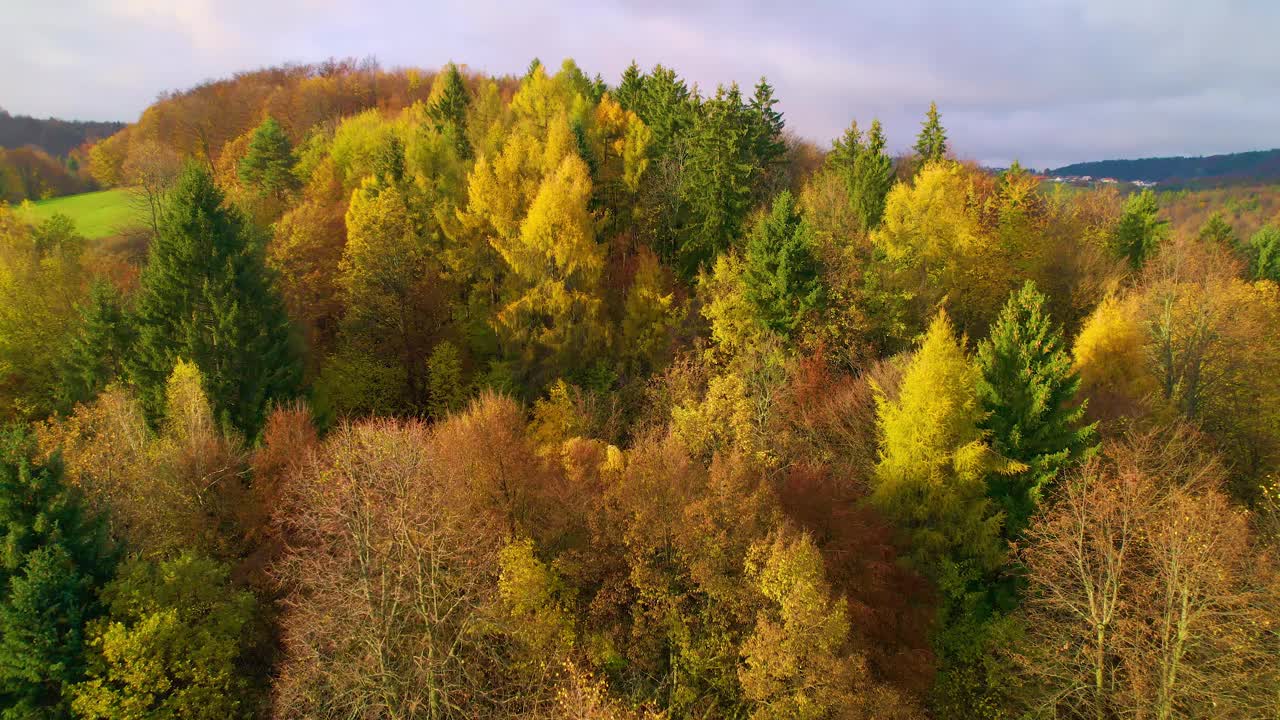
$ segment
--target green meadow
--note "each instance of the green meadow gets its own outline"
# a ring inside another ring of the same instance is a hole
[[[135,202],[134,190],[128,189],[112,189],[49,199],[25,205],[22,211],[31,222],[41,222],[59,213],[70,217],[81,234],[88,238],[93,239],[110,236],[132,225],[141,224],[141,214]]]

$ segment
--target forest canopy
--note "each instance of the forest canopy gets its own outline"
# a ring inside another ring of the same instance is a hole
[[[134,189],[136,228],[88,241],[64,215],[36,223],[0,205],[0,718],[1261,718],[1280,713],[1280,215],[1261,197],[1059,187],[1018,166],[996,174],[967,161],[947,134],[945,107],[922,108],[919,137],[889,139],[876,117],[860,116],[824,148],[793,135],[770,82],[700,89],[663,64],[605,79],[567,60],[555,68],[534,59],[520,77],[491,77],[452,63],[432,72],[348,61],[257,70],[164,96],[133,123],[83,149],[84,170],[98,186]]]

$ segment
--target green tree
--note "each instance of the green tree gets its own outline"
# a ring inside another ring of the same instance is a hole
[[[254,189],[262,196],[268,196],[280,199],[299,187],[299,182],[293,171],[296,160],[290,140],[280,125],[273,117],[267,117],[254,131],[246,155],[240,162],[237,170],[240,181],[246,186]]]
[[[644,88],[645,77],[633,58],[630,64],[624,71],[618,86],[614,90],[612,94],[615,100],[626,110],[637,111]]]
[[[1198,238],[1203,242],[1215,243],[1226,249],[1236,250],[1237,240],[1234,230],[1220,211],[1214,211],[1198,231]]]
[[[465,159],[471,157],[472,149],[467,136],[467,116],[471,98],[457,64],[450,63],[441,75],[439,91],[435,99],[428,108],[428,114],[436,124],[437,130],[453,141],[458,156]]]
[[[205,380],[206,390],[220,422],[253,437],[258,432],[268,404],[293,396],[301,379],[296,346],[280,296],[264,263],[261,247],[238,212],[224,205],[223,196],[206,170],[190,162],[173,190],[142,276],[137,316],[139,339],[131,370],[152,420],[158,418],[163,407],[165,383],[180,357],[195,362]]]
[[[685,277],[691,277],[739,238],[742,224],[750,207],[755,182],[760,170],[756,153],[754,132],[748,109],[742,103],[740,92],[736,85],[728,89],[720,88],[715,96],[700,105],[697,119],[689,134],[683,181],[688,214],[676,253],[676,264]]]
[[[757,166],[766,172],[772,170],[782,157],[786,150],[783,134],[785,124],[782,114],[775,109],[777,102],[772,87],[763,76],[754,89],[754,94],[747,107],[750,120],[750,142]]]
[[[100,611],[95,596],[98,585],[109,577],[115,560],[99,521],[88,516],[75,493],[63,481],[61,464],[55,459],[40,465],[32,461],[33,444],[21,430],[10,430],[0,435],[0,718],[7,720],[68,717],[64,691],[82,678],[85,626]]]
[[[931,162],[937,162],[945,159],[949,148],[945,130],[941,124],[936,102],[931,102],[930,108],[917,139],[914,149],[920,160],[922,165]]]
[[[868,232],[878,227],[884,214],[888,194],[894,183],[893,162],[886,150],[886,141],[880,121],[874,119],[866,137],[866,144],[857,155],[850,180],[850,196],[853,207],[864,228]]]
[[[1280,228],[1272,224],[1268,224],[1256,232],[1250,239],[1250,249],[1253,256],[1253,271],[1255,279],[1268,279],[1280,284]]]
[[[1122,213],[1113,235],[1112,246],[1117,256],[1127,260],[1133,270],[1141,269],[1147,259],[1153,255],[1156,249],[1167,234],[1169,222],[1158,218],[1159,207],[1156,195],[1149,188],[1131,196],[1125,201]]]
[[[138,559],[124,564],[118,577],[101,592],[109,613],[92,626],[88,679],[72,688],[72,707],[78,717],[93,720],[190,718],[216,720],[256,716],[249,685],[241,670],[252,644],[256,601],[250,592],[233,588],[226,567],[208,558],[185,554],[159,563]]]
[[[73,330],[68,341],[61,369],[62,379],[59,389],[59,406],[64,411],[70,410],[75,404],[89,401],[111,382],[124,376],[135,338],[133,326],[124,306],[124,300],[118,289],[111,282],[99,280],[92,286],[88,299],[81,307],[79,326]]]
[[[800,215],[794,199],[789,191],[784,191],[776,197],[768,214],[759,218],[748,239],[745,256],[745,296],[755,307],[760,323],[786,337],[793,335],[806,314],[821,307],[824,299],[819,263],[814,254],[812,231]]]
[[[987,430],[994,451],[1026,466],[1026,470],[1013,474],[988,475],[988,494],[1004,508],[1006,536],[1018,537],[1035,511],[1044,492],[1065,468],[1090,454],[1096,443],[1095,426],[1083,424],[1085,405],[1075,399],[1081,380],[1074,370],[1072,358],[1063,341],[1061,330],[1048,315],[1045,298],[1031,281],[1011,295],[987,339],[978,345],[977,361],[983,376],[978,388],[986,417],[981,426]]]

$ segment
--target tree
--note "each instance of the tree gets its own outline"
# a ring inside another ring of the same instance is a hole
[[[223,206],[223,197],[208,172],[195,164],[188,164],[167,203],[161,224],[161,232],[151,246],[148,263],[142,275],[137,315],[139,342],[131,373],[141,390],[144,404],[153,419],[159,416],[164,385],[179,358],[191,359],[200,370],[219,421],[251,436],[256,435],[269,403],[291,397],[300,382],[296,348],[283,305],[262,258],[261,248],[237,210]]]
[[[933,162],[939,162],[945,159],[949,150],[946,133],[940,121],[940,116],[935,102],[931,102],[930,107],[917,139],[914,149],[922,164]]]
[[[945,313],[939,313],[904,373],[897,399],[880,395],[877,399],[881,454],[871,493],[871,501],[912,538],[912,556],[921,570],[937,580],[953,575],[971,579],[998,567],[1003,557],[1000,535],[1002,515],[986,496],[987,473],[1009,469],[1009,461],[1000,459],[985,442],[981,423],[985,415],[979,399],[980,371],[965,356]]]
[[[237,171],[240,181],[257,192],[260,197],[272,197],[278,200],[283,199],[286,194],[298,188],[299,182],[293,171],[296,161],[291,143],[280,124],[272,117],[268,116],[254,131],[246,155],[240,160]]]
[[[347,242],[340,264],[338,280],[347,310],[342,324],[346,337],[368,351],[398,360],[406,381],[404,400],[409,408],[426,405],[425,363],[432,344],[448,321],[443,284],[438,265],[433,261],[427,242],[421,237],[411,209],[407,186],[388,175],[368,178],[353,194],[346,216]]]
[[[1280,284],[1280,227],[1270,224],[1258,230],[1250,239],[1249,244],[1254,257],[1253,271],[1255,279],[1266,279]]]
[[[757,167],[766,175],[771,175],[786,150],[786,145],[783,139],[783,132],[785,125],[782,114],[773,108],[777,103],[772,86],[762,77],[755,87],[753,96],[747,106],[751,120],[750,142]]]
[[[742,223],[750,207],[756,181],[761,171],[755,147],[757,129],[749,110],[742,102],[737,85],[727,89],[720,87],[715,96],[702,102],[687,139],[687,154],[683,171],[683,193],[689,215],[676,250],[675,264],[686,278],[692,277],[700,267],[707,266],[739,237]]]
[[[884,214],[888,194],[894,183],[893,163],[886,150],[886,141],[879,119],[873,121],[866,137],[866,145],[858,154],[853,166],[850,188],[851,201],[864,229],[869,232],[878,227]]]
[[[88,299],[81,307],[79,325],[69,337],[61,369],[62,379],[59,389],[59,403],[63,411],[69,411],[75,404],[89,401],[116,379],[125,377],[127,363],[132,351],[135,335],[131,320],[127,315],[123,298],[117,288],[110,282],[99,280],[92,286]]]
[[[814,254],[812,233],[807,224],[800,216],[791,192],[785,190],[774,199],[770,212],[759,219],[748,238],[745,256],[745,296],[753,304],[761,324],[786,337],[793,336],[806,315],[821,308],[824,297],[818,262]]]
[[[434,101],[428,108],[428,114],[436,124],[437,131],[452,139],[459,158],[471,158],[472,149],[467,137],[467,115],[471,99],[462,76],[456,64],[450,63],[446,68],[438,81],[440,89]]]
[[[198,719],[248,718],[257,715],[248,680],[242,675],[245,659],[253,644],[256,601],[250,592],[232,587],[227,568],[212,560],[187,553],[159,563],[136,559],[123,565],[118,576],[101,593],[109,613],[95,623],[90,633],[92,650],[87,680],[71,688],[72,707],[77,716],[89,720],[113,720],[124,717],[146,720],[180,717]]]
[[[1223,248],[1234,251],[1238,242],[1234,231],[1221,212],[1214,211],[1199,229],[1197,236],[1200,241],[1210,243],[1215,243]]]
[[[1066,479],[1051,510],[1034,520],[1021,558],[1027,570],[1028,600],[1019,616],[1031,630],[1012,650],[1023,680],[1019,695],[1027,711],[1076,718],[1146,716],[1164,719],[1199,717],[1259,718],[1274,712],[1280,678],[1272,661],[1277,607],[1266,594],[1275,591],[1276,566],[1253,546],[1243,510],[1232,506],[1220,489],[1222,465],[1195,449],[1200,443],[1195,437],[1167,431],[1125,438]]]
[[[86,626],[100,611],[96,596],[97,587],[109,578],[114,566],[114,553],[106,541],[101,522],[90,515],[74,491],[64,483],[62,469],[56,457],[40,464],[33,460],[34,446],[24,432],[14,429],[0,434],[0,718],[67,718],[66,691],[83,677]]]
[[[1125,201],[1122,213],[1113,235],[1111,245],[1117,256],[1127,260],[1134,271],[1139,270],[1152,255],[1167,234],[1168,222],[1158,218],[1159,206],[1155,194],[1148,188],[1139,193],[1132,195]]]
[[[1094,441],[1096,426],[1082,424],[1086,405],[1075,400],[1080,381],[1062,339],[1061,331],[1048,316],[1045,299],[1030,280],[1020,290],[1011,295],[989,337],[978,345],[977,362],[983,376],[978,388],[986,417],[981,424],[990,434],[991,447],[1002,456],[1027,466],[1027,470],[1011,475],[994,474],[989,477],[988,494],[1004,508],[1006,536],[1017,537],[1038,506],[1043,494],[1062,470],[1088,456]]]

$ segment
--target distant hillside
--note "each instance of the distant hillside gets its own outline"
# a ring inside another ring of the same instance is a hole
[[[1163,185],[1218,185],[1280,181],[1280,149],[1198,157],[1175,157],[1098,161],[1073,164],[1052,170],[1051,174],[1057,176],[1091,176],[1095,178],[1113,178],[1123,181],[1138,181],[1157,182]]]
[[[87,140],[104,138],[114,134],[126,126],[123,122],[94,122],[66,121],[52,118],[42,119],[19,115],[15,116],[0,109],[0,148],[17,149],[31,144],[54,156],[64,157]]]

